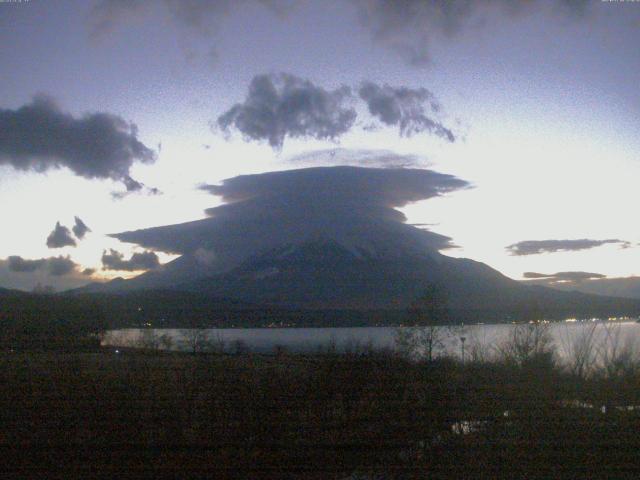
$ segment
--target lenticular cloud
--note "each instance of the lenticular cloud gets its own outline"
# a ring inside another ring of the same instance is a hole
[[[383,169],[340,166],[311,168],[242,176],[225,180],[219,185],[205,185],[200,188],[224,199],[226,204],[206,210],[208,218],[192,222],[121,233],[112,235],[122,241],[134,243],[147,248],[181,254],[178,265],[189,259],[192,266],[196,264],[212,273],[226,271],[252,256],[285,245],[295,245],[314,240],[333,240],[349,248],[380,255],[419,255],[453,246],[449,237],[414,227],[405,223],[405,217],[397,208],[410,203],[439,196],[468,186],[467,182],[450,175],[419,169]]]

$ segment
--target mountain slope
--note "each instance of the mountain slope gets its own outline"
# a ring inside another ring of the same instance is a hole
[[[23,296],[27,295],[27,292],[25,292],[18,290],[12,289],[0,288],[0,298],[10,297]]]
[[[128,296],[127,304],[132,305],[148,296],[145,292],[155,292],[158,318],[165,316],[187,318],[192,304],[200,319],[207,319],[207,312],[229,311],[225,302],[239,302],[252,307],[232,310],[284,312],[299,311],[402,312],[432,284],[438,285],[447,292],[449,305],[458,321],[480,321],[484,322],[547,318],[556,319],[571,317],[599,317],[640,314],[640,300],[559,291],[541,286],[527,285],[508,278],[485,264],[468,259],[447,257],[430,249],[419,254],[412,250],[389,248],[389,242],[376,249],[369,244],[344,244],[332,239],[317,239],[304,242],[282,245],[252,256],[233,268],[219,274],[216,268],[208,269],[187,255],[176,260],[171,267],[128,280],[118,279],[104,285],[90,285],[74,293],[114,293]],[[189,295],[190,300],[164,301],[180,291]],[[243,314],[234,314],[237,322]]]
[[[584,313],[595,314],[637,309],[639,301],[606,298],[523,285],[478,262],[447,257],[438,252],[453,246],[451,238],[408,223],[400,207],[470,187],[469,183],[453,176],[423,169],[390,169],[338,166],[299,169],[235,177],[203,188],[222,198],[223,204],[206,210],[206,218],[190,222],[113,234],[114,238],[146,248],[173,252],[181,256],[162,267],[129,280],[111,283],[101,288],[114,292],[131,292],[157,289],[185,291],[208,298],[232,299],[269,308],[319,310],[354,309],[365,312],[377,309],[403,311],[431,284],[439,285],[448,292],[451,306],[460,316],[483,318],[490,312],[497,318],[555,316]]]
[[[593,279],[578,282],[550,282],[546,280],[526,280],[521,283],[532,285],[540,285],[563,291],[577,291],[590,294],[603,295],[619,297],[640,299],[640,277],[630,277]]]
[[[356,310],[393,309],[404,309],[432,283],[442,286],[448,293],[450,307],[462,317],[470,319],[489,315],[504,319],[510,316],[521,318],[525,316],[558,318],[569,315],[607,315],[612,313],[640,311],[640,302],[571,292],[562,292],[542,287],[524,285],[505,276],[484,264],[466,259],[451,258],[437,253],[432,253],[419,256],[379,254],[345,247],[334,241],[315,241],[296,246],[284,246],[251,258],[238,267],[226,273],[183,283],[178,288],[208,296],[215,296],[296,309],[352,309]]]

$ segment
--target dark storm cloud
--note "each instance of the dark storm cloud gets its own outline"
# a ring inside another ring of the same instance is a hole
[[[78,239],[82,240],[86,234],[87,233],[91,231],[91,229],[77,216],[74,217],[75,222],[74,226],[72,228],[74,234]]]
[[[574,240],[556,240],[524,241],[513,244],[506,247],[510,254],[517,256],[559,252],[564,251],[576,251],[589,249],[601,246],[607,244],[619,244],[621,248],[627,248],[630,246],[629,242],[617,239],[596,240],[590,239],[576,239]]]
[[[530,14],[541,8],[546,9],[551,15],[565,17],[581,17],[587,10],[589,0],[562,0],[558,1],[542,0],[407,0],[399,1],[377,0],[351,0],[356,5],[361,22],[370,32],[375,41],[397,52],[414,65],[424,65],[431,61],[431,50],[433,43],[438,41],[449,42],[451,38],[472,24],[477,25],[476,19],[483,23],[495,9],[508,16],[520,16]]]
[[[90,276],[94,274],[96,270],[93,268],[86,268],[81,271],[82,275],[86,276]]]
[[[49,235],[46,241],[46,245],[50,248],[61,248],[67,246],[76,246],[76,240],[72,237],[71,232],[67,227],[60,224],[58,221],[55,226],[53,231]]]
[[[389,126],[397,126],[401,136],[409,136],[426,131],[446,139],[452,143],[455,139],[453,132],[433,117],[441,108],[434,95],[425,88],[392,87],[388,85],[380,86],[371,82],[364,82],[360,87],[358,93],[360,97],[366,104],[370,114]]]
[[[606,278],[606,275],[597,273],[576,271],[571,271],[567,272],[559,272],[552,274],[546,274],[534,272],[525,272],[522,276],[526,279],[542,279],[549,283],[562,282],[569,282],[576,283],[589,280]]]
[[[53,276],[64,276],[76,272],[78,268],[78,264],[73,261],[69,256],[63,256],[44,258],[31,260],[23,258],[19,256],[11,256],[6,259],[9,271],[19,273],[32,273],[36,271],[45,271]]]
[[[139,184],[129,176],[130,169],[135,161],[150,163],[155,160],[155,153],[138,140],[136,127],[117,116],[106,113],[93,113],[77,118],[60,110],[52,100],[43,96],[36,96],[32,102],[15,110],[0,109],[0,165],[5,164],[19,170],[41,172],[51,169],[66,167],[79,176],[90,179],[108,179],[123,182],[127,190],[136,189]]]
[[[285,137],[300,138],[309,137],[319,139],[334,139],[345,133],[353,126],[356,116],[356,110],[348,104],[352,94],[347,86],[330,91],[315,85],[310,81],[288,74],[258,75],[252,79],[247,97],[243,103],[237,104],[217,118],[217,126],[224,132],[228,133],[233,126],[249,140],[266,140],[274,148],[281,149]]]
[[[435,197],[469,187],[468,183],[453,176],[427,170],[411,169],[384,169],[341,166],[311,168],[242,176],[226,180],[219,185],[206,185],[200,188],[221,197],[226,204],[206,210],[210,218],[187,223],[122,233],[113,235],[122,241],[138,244],[146,248],[173,252],[192,259],[193,264],[207,263],[208,267],[222,271],[237,265],[252,255],[283,245],[294,245],[317,239],[330,239],[347,247],[387,255],[399,254],[421,255],[453,246],[449,237],[405,224],[406,218],[397,208],[410,203]],[[199,261],[206,256],[207,262]]]
[[[159,259],[156,253],[151,251],[139,252],[133,253],[129,260],[125,260],[123,254],[111,248],[108,253],[104,250],[102,257],[103,270],[135,271],[144,270],[152,270],[156,269],[160,266]]]

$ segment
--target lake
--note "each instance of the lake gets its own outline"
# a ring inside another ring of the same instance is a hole
[[[209,340],[224,346],[227,352],[240,347],[259,353],[273,353],[280,349],[295,352],[314,352],[333,345],[337,351],[352,351],[370,346],[376,349],[395,348],[397,327],[356,327],[351,328],[239,328],[196,330],[168,329],[125,329],[108,331],[102,343],[106,346],[121,347],[147,345],[152,344],[156,348],[169,348],[173,350],[190,350],[188,344],[193,342],[196,332],[205,332]],[[588,341],[594,346],[594,352],[611,354],[623,350],[635,353],[639,351],[640,324],[632,320],[620,321],[580,321],[548,323],[537,327],[546,329],[560,359],[570,357],[575,350]],[[512,324],[480,324],[441,330],[443,344],[436,354],[461,357],[464,353],[468,358],[475,350],[489,356],[495,354],[498,348],[513,337],[515,329],[524,327]],[[171,340],[169,345],[156,342],[162,334]]]

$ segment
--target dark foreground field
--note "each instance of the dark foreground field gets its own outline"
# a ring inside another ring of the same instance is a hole
[[[414,363],[393,355],[368,352],[346,355],[287,356],[155,354],[98,352],[94,353],[8,353],[0,355],[0,438],[3,476],[19,478],[84,477],[138,478],[149,473],[155,477],[232,478],[630,478],[640,476],[640,412],[626,407],[640,403],[640,377],[636,370],[618,372],[615,376],[580,378],[552,367],[545,357],[524,362],[469,362],[465,365],[448,360]]]

